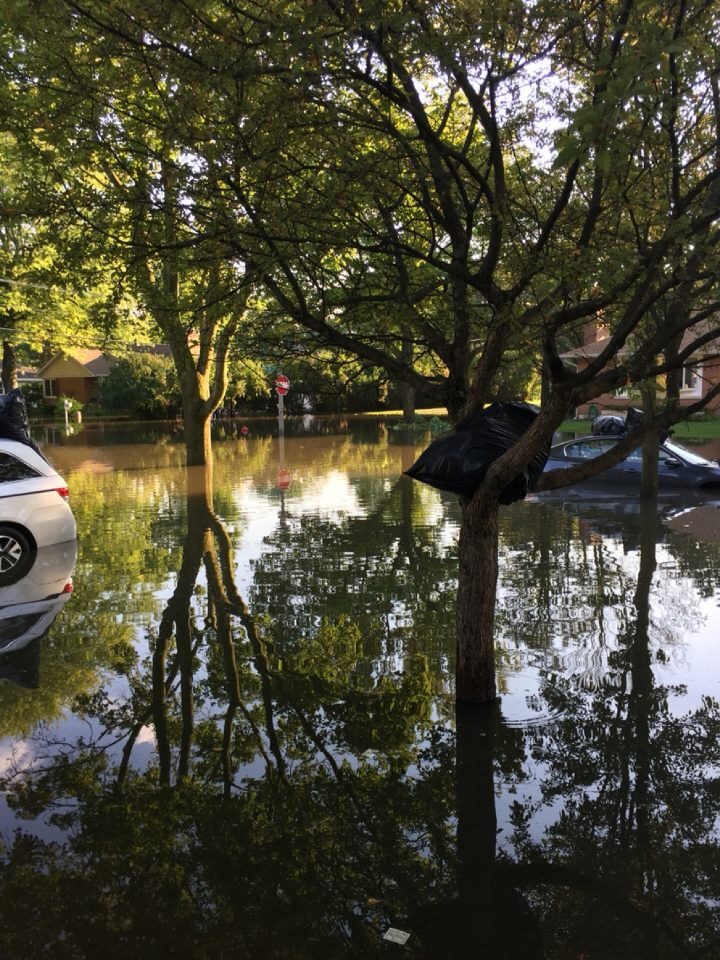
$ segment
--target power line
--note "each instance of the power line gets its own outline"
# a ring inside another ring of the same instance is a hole
[[[0,283],[1,283],[45,291],[55,291],[63,289],[56,286],[26,282],[4,277],[0,277]]]
[[[73,348],[88,349],[95,349],[103,352],[109,351],[113,348],[123,348],[133,351],[142,352],[144,348],[151,348],[159,346],[167,346],[167,344],[143,343],[136,341],[123,340],[116,337],[110,337],[99,344],[98,340],[85,339],[78,337],[72,337],[72,343],[64,347],[57,346],[57,351],[71,353]],[[27,342],[27,337],[23,335],[22,331],[16,328],[0,327],[0,339],[11,340],[16,343]],[[231,348],[226,353],[228,360],[234,361],[250,369],[247,355]],[[211,362],[218,358],[218,352],[214,347],[208,350],[208,358]]]

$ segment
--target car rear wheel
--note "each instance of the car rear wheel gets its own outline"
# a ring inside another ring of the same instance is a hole
[[[27,535],[15,527],[0,525],[0,584],[5,585],[15,582],[24,576],[32,567],[34,560],[34,554],[32,545]]]

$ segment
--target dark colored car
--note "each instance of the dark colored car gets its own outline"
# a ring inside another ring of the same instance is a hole
[[[660,447],[658,471],[659,488],[663,490],[688,489],[720,491],[720,464],[703,457],[671,440],[667,440]],[[545,471],[561,468],[568,468],[595,458],[611,449],[622,438],[609,436],[586,436],[555,444],[551,449]],[[639,485],[642,472],[642,448],[637,448],[623,460],[585,483],[626,486]]]

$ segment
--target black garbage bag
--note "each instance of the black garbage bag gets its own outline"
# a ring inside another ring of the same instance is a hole
[[[631,432],[640,427],[644,423],[645,415],[641,409],[632,407],[627,409],[625,421],[627,432]]]
[[[624,436],[638,428],[643,424],[645,417],[644,412],[640,409],[632,407],[626,411],[625,418],[614,414],[598,415],[592,422],[591,431],[593,435],[616,436]]]
[[[595,418],[592,423],[591,430],[592,434],[598,436],[624,436],[627,431],[626,422],[623,417],[616,415],[600,415]]]
[[[434,441],[405,473],[412,478],[437,488],[469,498],[482,481],[490,465],[512,446],[534,421],[539,411],[537,407],[524,403],[496,402],[479,412],[464,418],[452,432]],[[504,488],[499,499],[501,504],[509,504],[524,498],[535,486],[544,469],[550,450],[550,440],[543,449],[536,455],[527,467]]]
[[[30,436],[29,429],[29,424],[25,402],[20,389],[16,388],[6,394],[0,395],[0,438],[24,443],[40,453],[39,449]]]
[[[644,424],[645,420],[645,415],[644,411],[638,408],[631,407],[627,410],[626,419],[626,430],[630,434]],[[665,429],[659,435],[660,442],[663,443],[673,435],[672,429]]]

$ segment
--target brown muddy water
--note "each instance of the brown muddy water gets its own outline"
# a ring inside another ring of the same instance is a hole
[[[290,420],[282,446],[273,421],[250,421],[248,438],[238,436],[239,423],[220,424],[215,445],[214,514],[190,497],[182,444],[169,426],[90,427],[70,437],[48,432],[45,451],[69,482],[79,544],[41,552],[27,584],[0,590],[0,643],[14,648],[0,655],[0,824],[0,956],[7,958],[376,958],[720,958],[720,585],[720,542],[712,532],[716,503],[663,498],[648,516],[635,497],[565,493],[518,503],[502,512],[497,638],[499,702],[485,711],[455,710],[453,621],[459,512],[455,500],[401,476],[430,438],[409,436],[381,419]],[[24,621],[11,603],[35,600]],[[686,510],[700,506],[704,522],[683,520]]]

